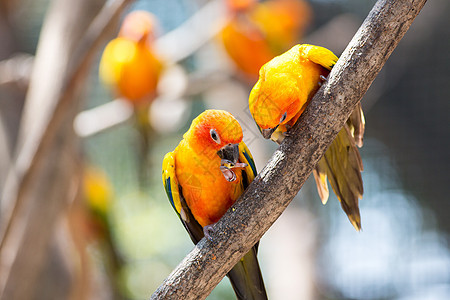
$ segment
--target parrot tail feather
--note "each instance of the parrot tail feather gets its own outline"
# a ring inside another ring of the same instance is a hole
[[[257,257],[257,245],[255,245],[230,271],[227,275],[235,292],[237,299],[242,300],[264,300],[268,299],[265,288]]]
[[[328,179],[333,190],[340,202],[342,208],[357,231],[361,230],[361,223],[359,207],[359,199],[362,199],[363,191],[363,184],[361,174],[363,167],[361,158],[350,128],[346,123],[327,150],[324,156],[319,162],[316,168],[319,177],[319,181],[316,175],[316,181],[319,192],[323,201],[322,196],[326,178]]]
[[[329,196],[329,191],[327,181],[326,168],[320,166],[322,161],[323,160],[321,160],[313,171],[314,176],[317,187],[318,193],[321,199],[321,200],[324,205],[327,203]]]
[[[348,125],[351,133],[355,141],[355,143],[360,149],[363,145],[363,137],[365,129],[365,120],[360,101],[347,121],[347,125]]]

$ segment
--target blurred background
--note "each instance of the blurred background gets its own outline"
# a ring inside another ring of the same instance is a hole
[[[111,33],[96,53],[82,88],[82,106],[74,121],[74,130],[79,139],[76,149],[81,181],[79,191],[61,210],[40,268],[33,299],[147,299],[194,246],[168,201],[161,182],[161,165],[164,154],[174,149],[195,116],[207,108],[226,109],[235,115],[243,128],[245,140],[253,155],[260,171],[277,147],[259,134],[247,107],[248,95],[257,78],[257,72],[261,64],[298,43],[309,43],[326,47],[340,55],[376,1],[342,0],[269,0],[258,3],[254,1],[182,0],[138,0],[127,6]],[[365,144],[360,150],[364,165],[363,177],[365,192],[360,204],[363,231],[356,233],[333,194],[327,205],[322,206],[313,181],[311,177],[288,208],[260,241],[259,259],[269,299],[450,299],[450,175],[450,113],[450,3],[445,0],[434,0],[427,3],[362,100],[366,121]],[[4,194],[8,172],[15,160],[21,119],[41,30],[49,10],[58,1],[36,0],[0,0],[0,192]],[[136,68],[138,77],[119,83],[115,75],[131,51],[142,58],[126,70]],[[226,277],[207,299],[235,299],[229,281]],[[125,16],[136,9],[152,12],[151,22],[144,18],[119,30]],[[4,198],[2,200],[2,225],[6,223]],[[136,32],[145,27],[147,31],[136,36]],[[152,78],[142,82],[138,78]]]

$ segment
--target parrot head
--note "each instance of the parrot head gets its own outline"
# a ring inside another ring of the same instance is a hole
[[[278,73],[271,70],[266,71],[265,65],[261,70],[259,79],[251,91],[249,98],[249,109],[264,138],[268,139],[271,138],[272,134],[280,125],[284,125],[297,115],[301,108],[301,103],[298,99],[299,92],[299,86],[295,77],[288,73]]]
[[[292,122],[301,110],[304,103],[300,99],[305,98],[305,92],[302,88],[302,78],[299,71],[299,56],[298,45],[290,50],[274,58],[262,66],[260,70],[259,77],[249,96],[249,109],[261,132],[265,139],[269,139],[280,125],[293,125]]]
[[[125,18],[120,29],[119,33],[119,37],[124,37],[136,42],[141,42],[145,43],[150,44],[154,41],[157,24],[156,17],[155,19],[154,15],[146,11],[137,10],[128,14]]]
[[[194,150],[197,153],[203,155],[212,162],[218,161],[218,166],[227,180],[232,181],[236,180],[236,176],[232,169],[246,167],[247,165],[239,162],[239,144],[243,138],[242,128],[236,119],[228,112],[221,110],[207,110],[192,121],[191,127],[184,136],[184,138]]]

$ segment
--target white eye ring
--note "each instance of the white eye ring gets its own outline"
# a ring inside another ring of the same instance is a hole
[[[287,116],[287,112],[284,112],[284,113],[281,117],[279,121],[280,125],[284,120],[285,122],[285,120]]]
[[[214,129],[210,129],[210,135],[213,140],[218,144],[220,144],[221,143],[219,135],[217,133]]]

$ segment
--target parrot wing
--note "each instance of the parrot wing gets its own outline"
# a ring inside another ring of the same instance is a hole
[[[314,174],[319,192],[323,203],[326,203],[328,196],[328,189],[326,181],[327,176],[332,188],[339,200],[343,209],[354,227],[359,231],[361,226],[359,207],[359,199],[361,199],[363,194],[363,184],[361,174],[363,167],[360,155],[348,125],[346,123],[326,152],[324,156],[319,162],[314,171]]]
[[[175,170],[175,161],[173,152],[170,152],[165,155],[163,162],[162,171],[162,178],[164,187],[170,203],[178,215],[181,221],[185,228],[188,232],[190,236],[192,241],[196,244],[203,238],[204,234],[202,226],[197,222],[189,208],[183,196],[181,187],[178,183]]]
[[[319,196],[325,205],[329,196],[328,186],[326,180],[328,179],[343,208],[354,227],[359,231],[361,227],[360,215],[358,201],[362,198],[363,190],[363,184],[361,174],[363,167],[361,158],[358,150],[356,146],[362,147],[365,124],[363,113],[359,103],[345,125],[317,165],[313,172],[318,190]],[[336,64],[338,57],[329,50],[322,47],[310,45],[300,45],[300,52],[302,56],[317,64],[329,70]]]
[[[363,137],[365,129],[365,120],[360,101],[347,121],[347,125],[348,125],[351,133],[355,141],[356,144],[360,149],[363,145]]]
[[[249,150],[244,142],[239,143],[239,161],[243,163],[246,163],[247,165],[248,166],[243,169],[243,190],[245,190],[253,180],[256,177],[257,173],[256,166],[252,156]]]
[[[301,44],[299,49],[301,56],[302,56],[315,63],[320,65],[325,68],[329,70],[337,63],[338,57],[331,51],[323,47],[305,44]]]

